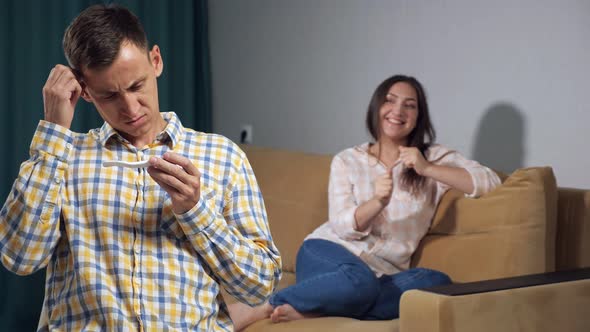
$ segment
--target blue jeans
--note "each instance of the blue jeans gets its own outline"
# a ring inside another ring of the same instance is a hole
[[[372,270],[358,257],[340,245],[326,240],[312,239],[304,241],[298,253],[296,265],[296,284],[276,292],[268,302],[274,307],[287,303],[301,313],[311,313],[328,316],[350,317],[365,320],[379,320],[394,319],[399,317],[399,303],[402,293],[407,290],[452,283],[450,279],[445,273],[423,268],[415,268],[392,275],[387,275],[377,278]]]

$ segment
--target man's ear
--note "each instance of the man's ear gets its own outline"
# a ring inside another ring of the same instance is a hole
[[[92,103],[93,102],[90,96],[87,91],[87,87],[86,87],[85,83],[84,83],[80,81],[79,83],[82,89],[81,93],[81,97],[86,101],[90,103]]]
[[[158,77],[162,74],[164,65],[162,57],[158,45],[154,45],[150,51],[149,52],[149,58],[151,63],[155,70],[156,77]]]
[[[80,71],[73,69],[72,70],[75,75],[76,79],[82,90],[80,96],[86,101],[90,103],[92,103],[91,97],[90,96],[87,91],[87,87],[86,84],[83,79],[83,73]]]

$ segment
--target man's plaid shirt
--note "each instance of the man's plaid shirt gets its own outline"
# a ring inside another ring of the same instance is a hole
[[[71,331],[106,330],[110,331],[231,330],[232,325],[219,293],[221,286],[238,299],[253,304],[261,303],[270,295],[280,277],[280,256],[271,238],[263,200],[252,170],[244,153],[234,144],[222,136],[197,132],[183,127],[175,113],[161,113],[168,124],[153,143],[140,149],[133,146],[107,124],[86,134],[75,133],[63,127],[41,120],[31,142],[30,159],[22,164],[18,177],[0,214],[0,247],[2,263],[11,271],[25,276],[47,266],[47,275],[44,305],[49,319],[40,329]],[[101,167],[104,160],[138,161],[161,155],[167,151],[176,152],[192,160],[201,173],[201,198],[194,208],[182,215],[173,214],[170,197],[149,175],[146,170],[117,167]]]

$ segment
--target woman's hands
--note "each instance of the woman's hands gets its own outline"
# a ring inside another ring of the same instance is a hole
[[[393,191],[392,167],[389,167],[385,173],[376,178],[374,182],[374,194],[373,198],[359,205],[355,211],[354,217],[355,219],[355,230],[362,232],[366,231],[370,225],[373,218],[381,212],[385,206],[389,204]]]
[[[382,207],[386,206],[389,202],[393,191],[392,169],[388,168],[388,170],[382,175],[377,178],[374,183],[375,198],[381,203]]]
[[[416,173],[422,176],[426,176],[428,169],[432,164],[426,160],[421,152],[415,147],[407,147],[399,146],[399,160],[405,167],[415,169]]]
[[[392,175],[393,169],[397,164],[402,163],[405,168],[413,168],[419,175],[426,176],[425,174],[432,164],[428,162],[417,148],[413,147],[407,147],[399,146],[399,156],[397,161],[392,166],[388,167],[387,171],[376,179],[374,183],[374,199],[378,201],[382,208],[388,205],[392,195],[394,185]]]
[[[184,214],[194,207],[200,199],[200,173],[190,160],[176,153],[167,152],[160,158],[153,157],[149,159],[150,165],[148,172],[150,176],[171,196],[173,212],[177,214]]]
[[[399,161],[402,162],[405,167],[412,168],[416,171],[416,173],[422,176],[434,179],[436,181],[444,183],[467,194],[471,194],[474,189],[474,184],[470,175],[466,169],[458,167],[439,165],[432,164],[426,160],[421,152],[416,147],[403,147],[399,146]]]

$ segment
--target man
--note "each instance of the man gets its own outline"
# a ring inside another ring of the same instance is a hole
[[[23,163],[12,190],[0,214],[0,248],[2,263],[13,272],[24,276],[47,266],[46,290],[40,330],[86,331],[111,330],[232,330],[232,324],[220,293],[221,287],[241,301],[252,305],[262,303],[272,292],[281,274],[279,254],[271,239],[262,197],[245,154],[234,144],[222,136],[197,132],[183,127],[175,113],[159,113],[157,78],[163,71],[163,62],[158,45],[149,49],[145,34],[137,18],[125,8],[111,5],[95,5],[82,12],[65,31],[63,47],[70,66],[57,65],[51,71],[43,90],[45,120],[40,121],[31,144],[31,158]],[[80,135],[69,130],[79,97],[93,103],[105,122],[101,128]],[[104,167],[103,162],[112,160],[131,162],[149,160],[148,168]]]

